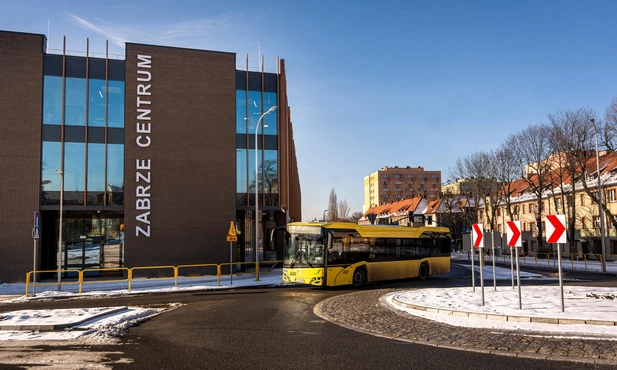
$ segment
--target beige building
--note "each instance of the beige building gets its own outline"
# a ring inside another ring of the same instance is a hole
[[[545,258],[555,252],[556,245],[547,244],[539,246],[537,240],[538,232],[536,219],[539,214],[543,231],[543,239],[546,240],[546,215],[562,214],[566,215],[567,230],[574,224],[574,240],[570,240],[570,230],[566,231],[569,239],[563,250],[565,258],[569,258],[571,254],[579,257],[583,254],[597,258],[601,252],[601,235],[600,221],[603,220],[605,251],[608,260],[617,260],[617,233],[614,225],[610,223],[606,213],[601,220],[598,205],[587,195],[578,181],[574,185],[577,193],[573,196],[571,190],[573,185],[570,178],[566,177],[563,181],[566,192],[562,193],[558,183],[555,184],[555,188],[544,190],[539,208],[536,196],[530,189],[528,184],[522,179],[514,181],[511,186],[512,193],[509,198],[512,205],[513,219],[521,222],[521,239],[524,254],[535,255]],[[600,152],[600,165],[602,196],[602,200],[612,215],[617,214],[617,155],[614,153]],[[506,232],[505,223],[511,219],[504,204],[496,212],[494,231]],[[594,177],[587,179],[587,183],[594,191],[598,180],[594,173]],[[485,212],[478,216],[488,230],[490,226]],[[590,168],[596,168],[595,157],[588,162]]]
[[[471,189],[470,181],[467,179],[458,179],[453,183],[449,182],[442,186],[442,191],[445,193],[456,195],[469,193]]]
[[[438,199],[441,189],[441,171],[427,171],[422,167],[384,167],[377,171],[372,173],[364,178],[364,212],[373,207],[386,203],[395,202],[405,199],[413,198],[417,196],[423,196],[429,201]]]

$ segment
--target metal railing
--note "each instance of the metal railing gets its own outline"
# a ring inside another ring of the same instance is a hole
[[[569,260],[572,269],[575,269],[575,266],[582,262],[585,270],[589,270],[588,262],[598,262],[599,267],[602,262],[602,254],[592,253],[564,253],[562,256],[562,262]],[[533,255],[524,255],[520,256],[524,264],[528,263],[528,259],[536,265],[552,267],[557,267],[557,261],[558,257],[557,253],[551,252],[537,252]],[[606,254],[607,262],[611,256],[610,260],[617,260],[617,254]],[[503,254],[502,257],[504,263],[509,261],[511,255],[507,254]],[[490,255],[486,258],[490,259]]]
[[[264,267],[271,270],[281,263],[283,260],[269,260],[271,261],[247,262],[230,262],[218,264],[196,264],[172,266],[138,266],[130,268],[126,267],[112,268],[89,268],[81,270],[76,269],[64,270],[60,270],[61,274],[71,273],[78,276],[63,279],[59,284],[57,281],[45,281],[41,282],[33,281],[32,280],[36,273],[40,276],[45,273],[58,273],[58,270],[42,270],[30,271],[26,273],[25,296],[29,296],[30,286],[35,293],[37,287],[71,285],[77,285],[79,294],[83,293],[84,286],[90,284],[123,283],[127,283],[127,290],[130,292],[135,282],[173,280],[173,286],[177,287],[180,279],[189,279],[211,277],[217,277],[217,286],[221,286],[221,276],[239,276],[248,274],[255,275],[255,281],[259,281],[260,266],[272,265],[269,267]],[[92,279],[87,275],[100,275],[100,272],[118,272],[120,276],[127,276],[124,278],[110,277],[110,279],[102,278]],[[254,271],[247,271],[239,273],[233,273],[233,268],[242,265],[254,265]],[[215,274],[204,274],[204,269],[216,270]],[[229,272],[223,273],[222,266],[228,266]],[[148,277],[134,277],[136,271],[138,275],[152,275]],[[190,274],[190,271],[195,271],[202,270],[202,272]],[[187,270],[184,276],[180,273]]]

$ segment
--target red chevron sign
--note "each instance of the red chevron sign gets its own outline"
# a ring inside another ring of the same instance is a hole
[[[472,227],[472,235],[473,247],[475,248],[479,248],[482,242],[483,236],[483,224],[473,224]]]
[[[566,223],[565,215],[546,215],[546,219],[548,222],[546,223],[547,243],[552,243],[565,244],[567,240],[565,231],[566,231],[565,225]]]
[[[510,247],[522,247],[522,241],[520,237],[521,236],[520,227],[520,221],[507,221],[507,244]]]

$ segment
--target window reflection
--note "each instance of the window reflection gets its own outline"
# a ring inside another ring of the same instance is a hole
[[[105,108],[106,92],[108,88],[108,127],[124,128],[124,105],[125,85],[123,81],[116,81],[110,80],[107,88],[105,80],[91,78],[88,82],[88,125],[96,127],[105,127]],[[85,126],[86,118],[86,80],[82,78],[66,78],[65,125]],[[43,124],[62,124],[62,77],[56,76],[44,76],[43,105]]]
[[[79,78],[66,78],[66,83],[65,112],[65,125],[85,126],[85,120],[86,112],[85,108],[86,102],[86,80]]]
[[[105,80],[95,79],[89,79],[89,126],[105,127]]]
[[[278,133],[277,127],[278,117],[277,111],[275,111],[266,115],[263,119],[266,126],[264,133],[272,135],[277,135]],[[276,93],[268,92],[264,92],[264,112],[269,110],[273,106],[277,105]]]
[[[123,266],[124,250],[124,236],[123,227],[124,221],[121,214],[114,212],[97,211],[93,212],[67,211],[63,220],[63,236],[62,265],[63,269],[106,268],[117,268]],[[56,229],[58,229],[58,219],[56,219]]]
[[[236,90],[236,133],[247,133],[246,124],[246,91],[242,90]]]
[[[76,143],[66,142],[65,147],[64,183],[65,191],[85,191],[85,143]]]
[[[98,144],[88,143],[88,173],[87,188],[88,192],[98,191],[103,193],[104,189],[104,166],[105,148],[104,144]]]
[[[109,198],[108,199],[108,204],[123,205],[124,167],[124,145],[120,144],[108,144],[107,178],[107,190]]]
[[[272,193],[278,193],[278,163],[277,161],[278,151],[274,150],[264,150],[264,165],[262,166],[262,162],[261,151],[258,152],[258,170],[259,192]],[[255,150],[249,150],[248,165],[246,162],[247,149],[237,149],[236,163],[237,161],[237,193],[255,192]],[[262,169],[264,182],[262,185]]]
[[[108,83],[108,97],[109,101],[108,116],[108,127],[124,128],[124,104],[125,86],[124,82],[120,81],[116,81],[110,80]]]
[[[55,170],[61,168],[60,162],[61,160],[61,142],[50,142],[44,141],[42,147],[42,181],[41,186],[44,193],[50,191],[60,191],[60,176]]]
[[[62,78],[55,76],[44,76],[43,99],[43,124],[62,124]]]

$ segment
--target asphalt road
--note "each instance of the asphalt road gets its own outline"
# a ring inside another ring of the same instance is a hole
[[[326,290],[307,287],[285,287],[164,294],[117,298],[30,303],[24,307],[1,305],[0,311],[27,308],[89,307],[111,305],[153,305],[174,302],[184,303],[182,307],[162,314],[130,330],[122,339],[120,345],[83,345],[49,346],[42,344],[24,349],[23,365],[28,363],[27,352],[63,351],[77,356],[84,351],[99,353],[98,364],[120,369],[222,369],[239,368],[262,369],[515,369],[608,369],[616,367],[577,363],[517,358],[415,344],[372,336],[344,328],[324,320],[312,313],[316,304],[332,296],[354,292],[355,288]],[[450,274],[421,281],[416,280],[370,285],[364,289],[401,289],[437,286],[461,286],[470,284],[470,271],[454,267]]]

